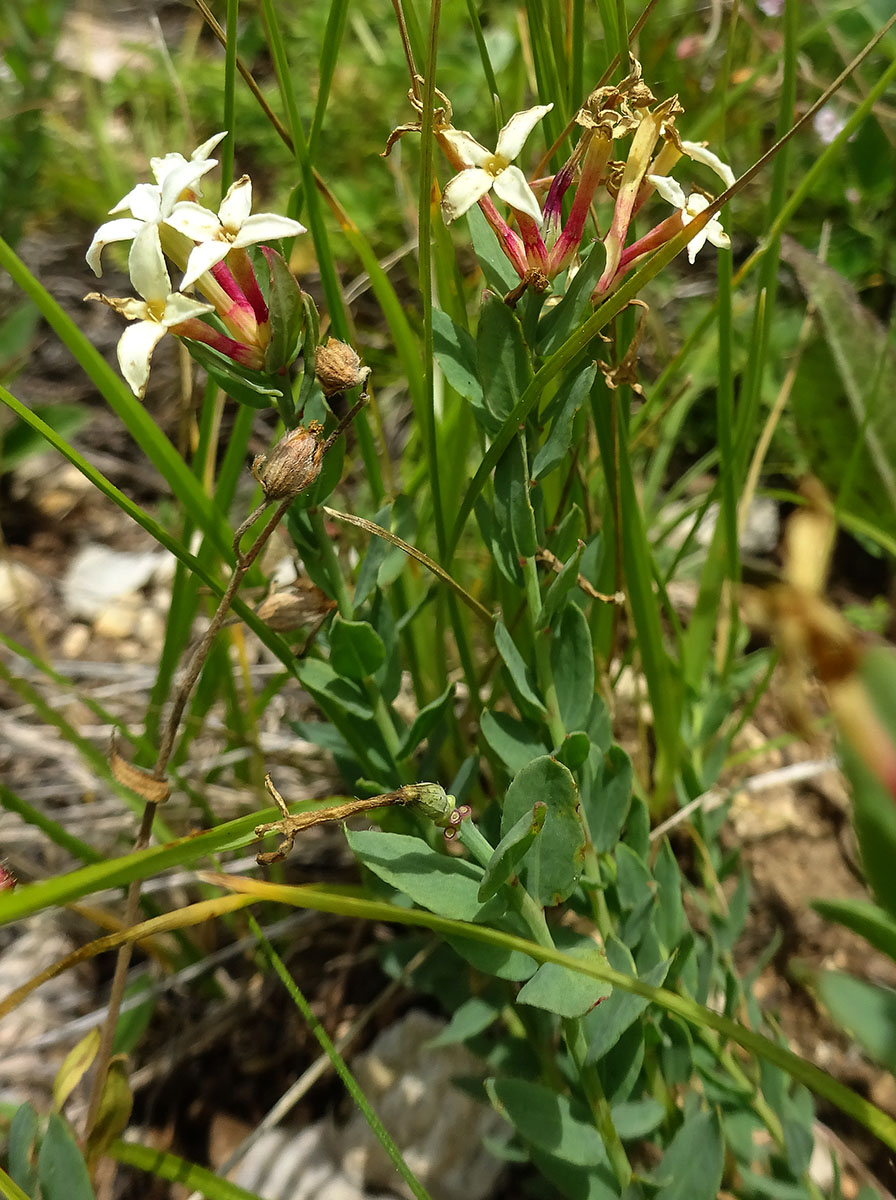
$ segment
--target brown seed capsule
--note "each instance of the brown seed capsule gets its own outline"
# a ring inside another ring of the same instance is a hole
[[[260,483],[268,501],[281,500],[298,494],[311,486],[320,474],[323,456],[323,448],[321,439],[322,427],[315,421],[307,427],[302,426],[285,434],[268,456],[258,455],[253,464],[253,473]]]
[[[359,356],[349,345],[330,337],[327,342],[317,348],[315,358],[315,374],[327,398],[364,383],[370,374],[370,368],[361,368]]]
[[[277,632],[288,632],[309,625],[335,607],[335,603],[313,584],[297,582],[292,590],[270,593],[256,610],[256,614],[268,627]]]

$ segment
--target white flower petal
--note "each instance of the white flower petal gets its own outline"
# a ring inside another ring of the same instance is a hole
[[[489,191],[494,181],[493,176],[478,167],[471,167],[461,171],[446,184],[442,196],[442,210],[445,221],[449,223],[465,213],[482,197]]]
[[[144,224],[134,239],[128,259],[129,272],[132,283],[141,296],[151,303],[163,303],[171,290],[170,281],[161,248],[158,225]]]
[[[199,317],[207,313],[215,311],[214,306],[206,303],[200,302],[176,292],[167,297],[161,324],[167,328],[189,319]]]
[[[718,248],[730,248],[730,238],[721,225],[717,217],[713,217],[706,228],[707,239],[712,244]]]
[[[306,228],[296,221],[273,213],[260,213],[247,217],[232,244],[236,247],[244,247],[285,237],[294,236],[306,232]]]
[[[667,176],[647,175],[647,181],[651,183],[662,198],[679,209],[684,209],[686,205],[686,196],[677,181]]]
[[[109,212],[112,214],[124,211],[130,211],[132,216],[143,222],[149,221],[158,222],[161,217],[161,189],[156,185],[145,183],[139,183]]]
[[[705,244],[708,236],[706,226],[700,232],[696,234],[688,244],[687,249],[688,259],[692,266],[695,262],[696,256]]]
[[[542,215],[537,199],[531,189],[522,171],[517,166],[509,166],[498,174],[494,182],[494,191],[502,200],[513,208],[529,215],[535,221],[541,223]]]
[[[117,352],[119,364],[122,374],[136,396],[142,400],[148,379],[151,358],[155,347],[164,335],[166,331],[164,326],[154,321],[139,321],[126,328],[118,343]]]
[[[709,167],[722,179],[725,184],[726,188],[731,187],[736,180],[732,169],[707,148],[701,144],[686,141],[682,141],[680,145],[688,157]]]
[[[142,222],[133,218],[120,218],[101,225],[95,234],[85,257],[88,264],[96,276],[101,276],[101,253],[108,243],[133,239],[143,226]]]
[[[535,106],[530,109],[519,112],[513,115],[499,132],[496,150],[496,154],[513,161],[520,153],[526,141],[537,123],[552,109],[553,104]]]
[[[442,132],[441,137],[446,140],[465,165],[469,167],[482,167],[487,161],[493,157],[492,153],[475,140],[469,132],[449,128]]]
[[[245,175],[231,185],[221,203],[218,214],[221,223],[229,234],[236,234],[251,212],[252,194],[252,185],[249,175]]]
[[[165,222],[169,226],[194,241],[203,242],[220,238],[222,233],[220,220],[216,214],[199,204],[192,201],[181,201],[175,205]]]
[[[227,135],[227,130],[214,135],[195,149],[191,154],[191,159],[196,160],[208,159],[210,154]]]
[[[157,178],[161,186],[161,210],[163,217],[169,215],[184,190],[189,190],[201,196],[201,189],[198,185],[200,178],[217,165],[216,160],[183,160],[161,175],[157,171]]]
[[[702,213],[705,209],[709,207],[709,201],[699,193],[693,193],[686,198],[685,210],[688,218],[692,218]]]
[[[211,240],[200,243],[192,250],[186,265],[186,270],[180,285],[181,289],[189,287],[203,274],[225,258],[231,247],[227,241],[219,240]]]

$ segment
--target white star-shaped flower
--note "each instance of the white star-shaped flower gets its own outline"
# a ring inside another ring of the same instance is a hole
[[[131,217],[121,217],[99,226],[86,255],[86,261],[97,276],[101,276],[101,254],[106,245],[115,241],[133,240],[146,223],[157,225],[167,218],[181,193],[188,188],[200,194],[199,179],[217,165],[217,161],[207,156],[227,134],[220,132],[195,149],[188,160],[178,153],[151,159],[151,165],[157,184],[139,183],[109,211],[110,215],[130,211]]]
[[[191,200],[177,203],[165,223],[197,243],[189,258],[181,286],[187,288],[201,275],[223,259],[232,248],[244,248],[261,242],[304,233],[306,228],[297,221],[272,213],[251,214],[252,186],[249,176],[245,175],[232,185],[223,199],[217,214]]]
[[[442,208],[445,220],[449,223],[466,212],[491,190],[512,208],[528,215],[540,224],[542,216],[539,204],[522,171],[511,163],[522,150],[527,139],[537,123],[552,109],[553,104],[540,105],[513,115],[499,132],[496,148],[494,153],[482,146],[467,132],[450,128],[440,132],[440,138],[448,142],[464,165],[463,169],[446,184],[442,199]]]
[[[680,185],[674,179],[664,176],[648,175],[648,180],[665,200],[680,210],[682,223],[685,227],[709,206],[709,201],[698,193],[693,193],[686,197]],[[690,263],[694,264],[697,253],[707,241],[719,248],[727,248],[731,245],[729,238],[722,227],[717,214],[714,214],[704,227],[688,244],[687,252]]]
[[[125,329],[116,349],[122,374],[134,393],[140,400],[144,397],[153,350],[169,328],[215,310],[212,305],[199,302],[172,291],[160,244],[158,226],[146,223],[134,237],[129,257],[129,273],[135,288],[144,299],[127,298],[115,299],[92,293],[85,299],[99,299],[134,323]]]

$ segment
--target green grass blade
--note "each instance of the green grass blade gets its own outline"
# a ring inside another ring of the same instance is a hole
[[[104,1151],[108,1156],[118,1162],[179,1185],[191,1192],[197,1191],[208,1200],[264,1200],[258,1195],[216,1175],[211,1171],[176,1155],[134,1142],[117,1140]]]

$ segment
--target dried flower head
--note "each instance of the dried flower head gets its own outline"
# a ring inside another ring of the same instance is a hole
[[[311,422],[308,427],[301,426],[285,434],[268,456],[258,455],[251,470],[262,487],[267,501],[281,500],[297,495],[312,485],[320,474],[323,457],[322,428],[318,422]]]
[[[370,369],[361,365],[359,357],[352,347],[330,337],[327,342],[318,347],[315,356],[315,372],[324,394],[327,398],[364,384],[370,373]]]

